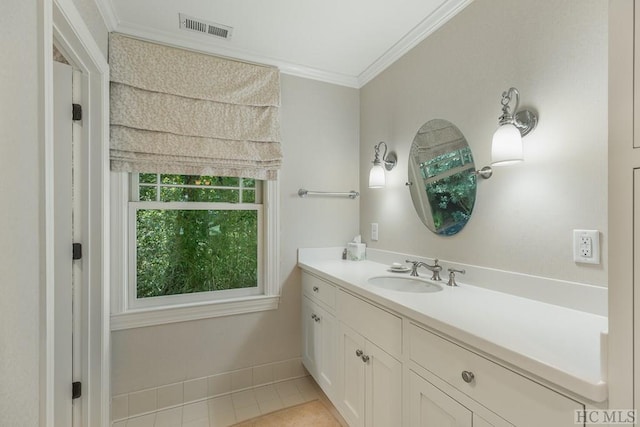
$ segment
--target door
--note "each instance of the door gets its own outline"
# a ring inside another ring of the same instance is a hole
[[[55,249],[54,260],[54,323],[55,327],[54,346],[54,417],[56,426],[77,426],[81,424],[81,406],[73,401],[72,384],[80,374],[79,364],[74,364],[74,355],[78,361],[80,348],[77,335],[74,343],[74,277],[79,273],[79,265],[74,266],[72,251],[74,226],[73,221],[73,157],[73,139],[74,129],[72,113],[73,95],[73,70],[71,66],[54,61],[53,67],[54,87],[54,180],[53,185],[54,203],[54,245]],[[75,295],[80,290],[76,287]],[[75,304],[76,311],[79,304]],[[76,323],[75,328],[80,328]]]
[[[366,411],[366,425],[372,427],[400,426],[402,418],[402,364],[397,360],[371,342],[367,340],[365,352],[367,362],[365,387],[366,393],[365,407]]]
[[[338,376],[339,380],[337,397],[340,411],[350,427],[364,427],[365,423],[365,371],[366,365],[362,358],[365,348],[365,339],[360,335],[340,322],[339,324],[338,363]]]
[[[318,379],[319,384],[324,391],[329,397],[333,397],[335,389],[335,379],[337,354],[336,349],[336,323],[335,316],[317,306],[316,307],[316,331],[319,336],[319,359],[317,367]]]
[[[302,299],[302,326],[303,330],[302,347],[302,360],[304,365],[311,375],[318,381],[317,369],[318,355],[318,339],[316,331],[316,324],[315,320],[316,316],[314,312],[314,305],[308,298],[304,297]]]
[[[409,401],[410,412],[409,419],[411,427],[472,427],[473,415],[471,411],[414,372],[410,370],[410,389]]]

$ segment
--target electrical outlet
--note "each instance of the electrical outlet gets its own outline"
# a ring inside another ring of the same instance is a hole
[[[600,264],[599,232],[596,230],[573,230],[573,249],[574,261],[578,263]]]
[[[378,223],[371,223],[371,240],[374,241],[378,241]]]

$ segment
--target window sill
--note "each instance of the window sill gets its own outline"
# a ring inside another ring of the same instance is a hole
[[[249,297],[235,300],[215,301],[203,303],[135,310],[111,315],[111,331],[122,330],[164,324],[233,315],[257,312],[277,309],[279,304],[279,296],[261,296]]]

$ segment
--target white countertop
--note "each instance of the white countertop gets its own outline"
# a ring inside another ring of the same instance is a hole
[[[607,317],[464,284],[464,276],[457,276],[458,287],[446,287],[446,279],[441,282],[442,291],[433,293],[413,293],[392,291],[373,286],[367,283],[368,278],[382,275],[391,276],[399,274],[390,272],[387,265],[370,261],[353,261],[317,259],[313,257],[301,257],[298,265],[304,270],[336,283],[351,291],[429,327],[518,369],[556,385],[594,402],[607,401],[608,391],[603,372],[603,353],[601,349],[601,333],[608,330]],[[423,278],[429,278],[429,272],[421,268],[420,273]]]

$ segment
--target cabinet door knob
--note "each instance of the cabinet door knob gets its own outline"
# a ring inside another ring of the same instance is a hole
[[[463,380],[467,383],[471,383],[474,379],[475,376],[474,376],[473,372],[467,371],[462,371],[462,376]]]
[[[370,359],[371,358],[367,355],[363,355],[361,358],[364,363],[368,363]]]
[[[361,357],[363,355],[363,351],[359,349],[355,351],[355,353],[357,357]]]
[[[313,289],[313,291],[317,293],[319,290],[320,289],[316,286],[314,286]]]

